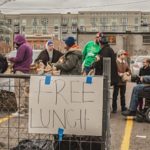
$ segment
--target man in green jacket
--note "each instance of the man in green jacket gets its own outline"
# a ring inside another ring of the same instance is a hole
[[[94,41],[90,41],[87,43],[82,51],[83,57],[83,61],[82,65],[84,74],[86,74],[86,75],[90,72],[91,68],[91,65],[95,62],[97,58],[97,54],[99,53],[101,49],[100,42],[99,42],[102,35],[101,33],[97,33]]]

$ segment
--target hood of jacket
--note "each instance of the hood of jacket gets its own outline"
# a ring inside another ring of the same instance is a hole
[[[24,36],[19,34],[15,36],[14,43],[17,43],[15,44],[20,45],[26,42],[26,40]]]
[[[76,44],[72,46],[66,54],[67,55],[72,53],[73,54],[79,55],[77,56],[80,58],[82,58],[81,48],[77,45]]]

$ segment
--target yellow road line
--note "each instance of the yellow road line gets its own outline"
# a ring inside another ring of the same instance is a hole
[[[127,118],[126,127],[125,128],[125,132],[121,146],[121,150],[129,150],[130,143],[130,139],[133,125],[133,118]]]
[[[0,118],[0,123],[2,123],[6,121],[11,118],[13,117],[11,116],[7,116],[3,118]]]

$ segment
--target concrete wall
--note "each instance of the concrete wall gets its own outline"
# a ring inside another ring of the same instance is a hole
[[[144,44],[143,41],[143,34],[111,34],[116,36],[116,44],[110,44],[111,46],[114,50],[116,52],[120,49],[124,49],[128,51],[131,56],[134,55],[147,55],[149,54],[150,56],[150,43],[148,44]],[[81,35],[79,32],[78,37],[78,44],[79,44],[81,48],[83,48],[85,44],[89,41],[94,39],[95,35],[95,33],[91,34],[92,33],[86,34],[88,33],[84,34],[82,33]],[[107,34],[106,35],[107,37]]]

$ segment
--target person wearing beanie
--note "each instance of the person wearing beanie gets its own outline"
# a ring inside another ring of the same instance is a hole
[[[87,75],[91,70],[91,67],[94,62],[97,61],[97,57],[95,56],[97,56],[101,49],[101,47],[99,41],[101,37],[99,36],[102,34],[98,33],[97,33],[94,41],[90,41],[87,43],[86,44],[84,47],[83,51],[82,49],[83,61],[82,65],[83,69],[83,74]]]
[[[75,44],[75,40],[74,37],[68,37],[65,41],[65,43],[67,47],[71,47]]]
[[[118,82],[118,74],[117,70],[116,57],[114,51],[110,46],[108,42],[108,41],[107,37],[103,36],[103,38],[102,36],[100,40],[101,48],[102,48],[100,52],[99,52],[97,57],[99,57],[99,60],[93,64],[93,66],[95,69],[95,75],[103,75],[103,59],[104,57],[112,59],[111,60],[111,76],[110,74],[111,78],[111,85],[117,84]]]
[[[14,74],[20,75],[27,74],[28,74],[30,70],[30,66],[32,62],[32,48],[26,43],[26,39],[23,35],[19,34],[17,34],[14,39],[14,43],[17,50],[17,52],[16,57],[14,57],[8,58],[9,61],[13,63],[13,68]],[[18,108],[17,112],[12,114],[12,116],[16,116],[15,117],[23,115],[28,112],[28,93],[25,91],[28,91],[29,83],[29,79],[17,79],[16,77],[15,82],[15,91],[17,103],[17,108]]]
[[[56,63],[63,54],[59,51],[54,48],[54,44],[52,40],[48,40],[46,43],[45,47],[46,47],[39,55],[35,60],[35,64],[36,63],[40,62],[38,61],[43,62],[44,65],[46,66],[48,62],[51,63]]]
[[[75,41],[74,37],[68,37],[65,41],[65,45],[66,53],[62,56],[58,62],[54,64],[53,69],[54,70],[60,70],[60,74],[63,75],[80,75],[81,73],[82,57],[81,49],[80,48],[75,42]]]

